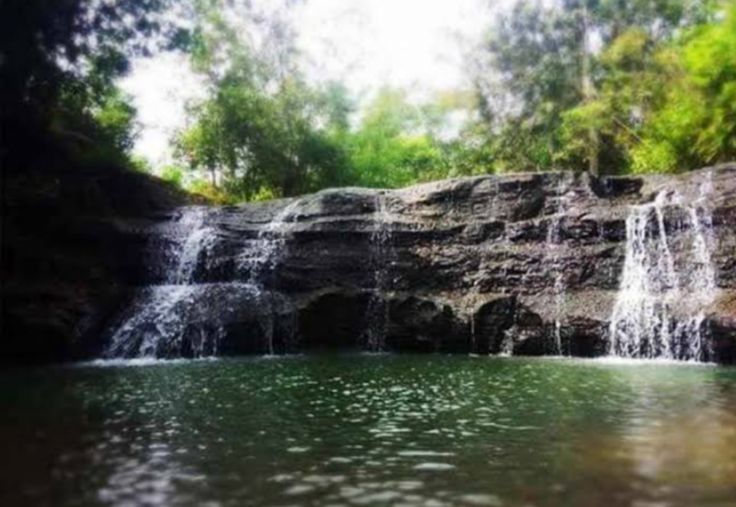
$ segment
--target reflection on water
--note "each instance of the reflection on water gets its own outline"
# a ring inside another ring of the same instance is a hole
[[[367,355],[228,360],[143,364],[125,367],[91,364],[76,367],[4,373],[0,379],[0,447],[5,450],[0,461],[0,505],[302,505],[317,504],[354,505],[726,505],[736,498],[736,369],[698,366],[647,364],[611,364],[589,361]]]

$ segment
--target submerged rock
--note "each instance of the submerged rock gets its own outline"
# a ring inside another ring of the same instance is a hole
[[[661,223],[640,223],[637,231],[652,231],[641,244],[666,238],[654,251],[672,255],[672,270],[687,270],[696,233],[707,234],[708,262],[713,273],[713,285],[696,285],[704,267],[697,265],[681,277],[678,297],[684,301],[662,322],[675,326],[678,321],[702,314],[702,339],[707,341],[707,353],[693,359],[736,362],[736,193],[736,165],[726,165],[674,176],[589,178],[586,174],[558,173],[509,174],[440,181],[397,190],[333,189],[298,198],[225,207],[189,208],[139,219],[119,221],[118,227],[125,231],[126,272],[118,278],[123,287],[153,287],[174,283],[203,293],[186,307],[173,309],[172,340],[190,341],[186,354],[198,349],[192,333],[219,336],[217,354],[278,352],[327,348],[351,348],[425,352],[455,352],[595,356],[611,353],[611,317],[640,307],[624,306],[619,292],[627,255],[631,256],[631,213],[661,196],[667,196],[667,205],[660,206]],[[125,311],[107,323],[114,328],[136,319],[146,323],[146,304],[138,313],[129,302]],[[688,289],[695,286],[708,293],[707,305],[687,299]],[[700,199],[703,217],[694,223],[685,204]],[[187,216],[199,213],[196,231],[181,235]],[[98,326],[92,326],[100,349],[109,348],[114,329],[101,340]],[[124,308],[128,290],[122,290],[117,300]],[[643,297],[643,306],[658,298],[656,293]],[[264,334],[271,333],[270,345],[264,349]],[[142,332],[131,332],[140,345]],[[165,356],[177,347],[162,347]]]

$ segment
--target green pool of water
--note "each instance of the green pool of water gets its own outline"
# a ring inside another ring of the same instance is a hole
[[[630,364],[574,360],[421,356],[356,355],[240,359],[117,366],[84,365],[0,373],[0,505],[518,505],[587,506],[736,505],[736,369],[694,365]]]

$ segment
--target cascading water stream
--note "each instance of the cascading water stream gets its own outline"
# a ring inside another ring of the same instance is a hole
[[[186,231],[177,245],[178,251],[176,269],[169,272],[168,277],[169,282],[180,285],[187,285],[193,283],[193,278],[201,252],[210,247],[216,238],[214,229],[205,225],[206,209],[202,208],[193,208],[184,212],[179,222]]]
[[[270,221],[260,230],[256,239],[256,258],[241,257],[240,261],[241,266],[249,270],[249,282],[259,297],[265,292],[266,277],[273,275],[280,260],[284,255],[287,244],[287,236],[293,223],[292,218],[301,201],[297,199],[292,202],[276,213]],[[265,336],[268,354],[272,356],[275,352],[274,341],[274,327],[273,312],[267,312],[269,321],[265,325]]]
[[[713,247],[712,221],[707,202],[711,184],[709,178],[701,185],[699,196],[689,204],[678,192],[660,192],[653,202],[633,207],[626,221],[626,242],[625,259],[620,287],[609,326],[609,353],[615,356],[705,361],[710,355],[703,328],[705,307],[713,301],[717,290],[715,269],[710,254]]]
[[[370,236],[371,250],[371,263],[374,275],[374,287],[370,296],[366,312],[367,321],[365,341],[367,350],[375,352],[383,350],[388,329],[389,317],[389,308],[384,296],[390,285],[390,273],[387,266],[390,261],[390,252],[391,232],[388,226],[390,215],[386,201],[382,194],[378,193],[375,199],[375,207],[373,221],[373,229]]]
[[[277,213],[273,217],[259,232],[256,239],[257,245],[256,250],[257,256],[253,258],[241,257],[241,266],[248,268],[250,272],[250,280],[259,289],[263,290],[265,271],[272,272],[284,254],[284,249],[286,245],[286,240],[294,213],[300,203],[298,199],[287,205]]]
[[[226,336],[226,319],[242,310],[242,305],[256,303],[270,307],[258,317],[259,326],[263,331],[265,346],[269,354],[274,354],[274,329],[277,324],[274,317],[280,310],[274,297],[266,289],[286,246],[286,234],[289,230],[291,218],[300,201],[294,201],[278,212],[267,224],[262,227],[246,252],[252,253],[249,257],[243,256],[239,259],[240,269],[247,269],[247,281],[200,283],[198,272],[203,264],[203,256],[213,248],[218,239],[216,229],[208,224],[209,214],[217,212],[204,207],[182,208],[177,218],[155,237],[169,247],[154,260],[163,259],[164,283],[141,288],[120,317],[117,324],[111,331],[110,343],[104,354],[107,358],[128,357],[178,357],[183,355],[193,357],[217,355],[219,342]],[[282,329],[285,322],[278,322]]]
[[[105,353],[106,357],[148,357],[160,355],[166,349],[176,349],[180,344],[186,325],[183,316],[187,307],[192,301],[198,286],[194,284],[194,278],[201,253],[211,247],[216,238],[214,229],[206,225],[207,209],[202,207],[183,208],[180,216],[176,223],[176,233],[173,238],[170,255],[174,261],[168,263],[166,269],[165,284],[146,287],[135,297],[119,326],[113,330],[109,346]],[[221,331],[215,325],[214,336],[199,336],[197,340],[192,340],[192,356],[215,355]]]
[[[545,245],[546,249],[546,256],[554,275],[553,293],[554,297],[554,330],[555,350],[558,355],[562,355],[561,318],[566,289],[566,285],[562,268],[561,251],[563,247],[561,231],[563,218],[569,205],[568,201],[569,197],[565,191],[565,183],[564,178],[560,176],[557,187],[556,194],[556,211],[548,227]]]

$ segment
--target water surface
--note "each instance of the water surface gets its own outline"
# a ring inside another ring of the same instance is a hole
[[[126,365],[86,365],[0,373],[0,505],[550,505],[554,506],[629,505],[736,505],[736,369],[709,366],[535,359],[420,356],[357,355],[237,359]]]

